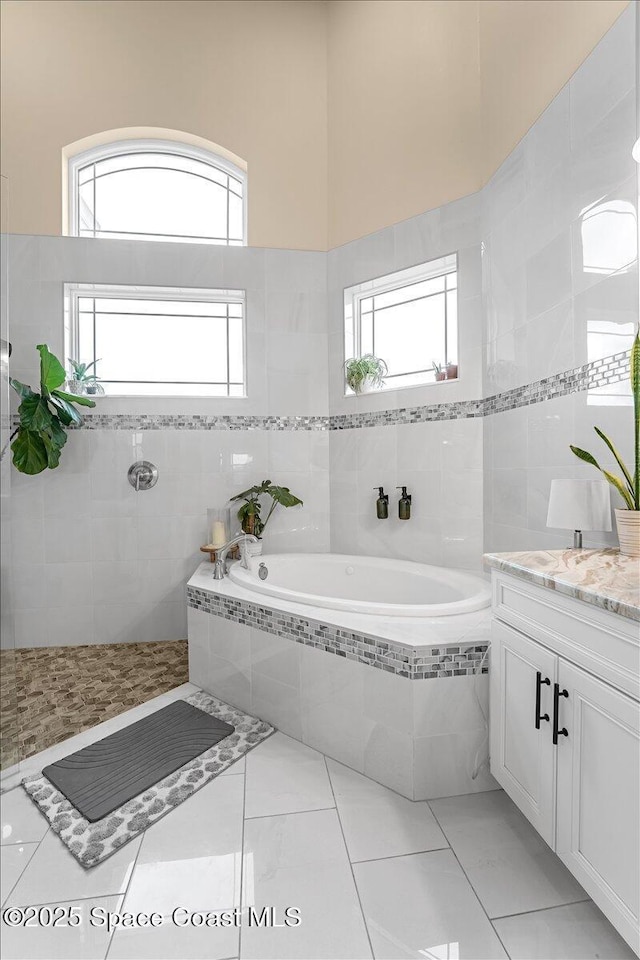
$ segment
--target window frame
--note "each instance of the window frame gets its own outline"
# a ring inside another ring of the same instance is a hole
[[[159,300],[176,300],[182,302],[240,303],[242,307],[242,353],[243,393],[239,395],[202,393],[166,393],[161,391],[145,393],[108,392],[101,399],[114,399],[127,398],[141,400],[160,398],[171,399],[203,399],[226,401],[240,401],[248,398],[247,335],[247,298],[245,289],[226,289],[99,283],[76,283],[64,283],[64,333],[65,357],[78,360],[79,332],[79,312],[78,305],[81,298],[99,298]],[[127,381],[163,384],[172,381]],[[229,342],[227,334],[227,372],[229,368]]]
[[[194,145],[177,141],[147,138],[143,139],[120,140],[92,147],[68,158],[67,166],[68,215],[67,236],[82,237],[79,226],[79,179],[80,171],[91,164],[129,154],[150,153],[170,154],[177,157],[203,162],[225,174],[232,176],[243,184],[243,222],[242,226],[243,234],[241,243],[234,243],[235,246],[248,246],[248,234],[247,172],[223,156]],[[209,243],[216,246],[229,246],[229,243],[220,243],[208,238],[194,239],[168,235],[156,235],[165,238],[157,242],[198,243]],[[147,242],[139,235],[132,235],[129,239]],[[117,239],[106,237],[94,237],[83,239]]]
[[[361,307],[362,301],[425,281],[456,273],[456,303],[459,308],[459,270],[458,253],[455,251],[406,268],[344,288],[343,340],[344,364],[352,357],[362,356],[361,343]],[[386,392],[424,388],[445,382],[460,382],[460,367],[458,358],[458,376],[453,380],[433,381],[427,380],[418,383],[396,386],[391,384],[367,393]],[[414,371],[407,371],[389,378],[427,373],[427,368]],[[349,397],[357,396],[345,381],[344,396]],[[446,282],[445,283],[445,346],[448,333],[447,329]],[[353,352],[349,353],[346,343],[350,337],[353,347]],[[458,340],[459,340],[459,312],[458,308]],[[459,358],[459,342],[456,351]],[[441,295],[440,291],[430,296]]]

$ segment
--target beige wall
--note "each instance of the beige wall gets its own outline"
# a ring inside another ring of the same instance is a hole
[[[629,0],[489,0],[480,0],[480,58],[483,138],[483,180],[489,178],[547,106],[626,7]]]
[[[477,3],[473,0],[344,0],[329,5],[329,243],[331,247],[477,190],[481,185],[477,159],[480,143],[480,92],[478,66]]]
[[[10,179],[9,229],[15,232],[58,234],[61,229],[61,151],[67,144],[113,128],[148,126],[171,128],[219,143],[248,162],[249,179],[249,240],[252,245],[326,249],[477,190],[498,166],[626,6],[626,0],[329,0],[52,0],[7,0],[3,3],[2,172]]]
[[[329,7],[329,246],[335,246],[479,189],[514,147],[624,9],[628,0],[334,0]]]
[[[283,0],[151,0],[115,0],[8,0],[3,4],[2,171],[9,179],[10,202],[9,225],[13,232],[57,234],[61,232],[61,150],[65,145],[104,130],[123,127],[152,126],[185,131],[218,143],[247,161],[249,181],[249,242],[254,245],[325,249],[327,232],[326,8],[321,0],[300,3]]]

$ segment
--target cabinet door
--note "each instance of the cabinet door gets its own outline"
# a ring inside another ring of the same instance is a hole
[[[552,744],[551,725],[553,687],[556,677],[558,658],[540,645],[495,619],[492,624],[490,721],[491,725],[491,771],[493,775],[549,845],[553,848],[555,840],[555,751]]]
[[[639,952],[640,940],[638,932],[640,855],[639,804],[640,704],[584,671],[561,660],[559,670],[560,690],[568,691],[568,697],[559,699],[559,727],[566,729],[567,735],[558,737],[557,852],[570,870],[635,951]]]

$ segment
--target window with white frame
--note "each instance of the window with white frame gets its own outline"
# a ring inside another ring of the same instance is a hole
[[[240,246],[246,243],[246,173],[224,158],[197,147],[171,141],[141,140],[111,143],[86,151],[71,158],[68,163],[69,233],[74,236],[119,239],[163,240]]]
[[[344,294],[345,359],[372,355],[384,361],[387,369],[382,389],[395,389],[432,383],[436,381],[439,367],[444,373],[449,364],[449,379],[458,376],[457,282],[457,254],[451,254],[423,264],[346,288]],[[346,386],[346,396],[353,392]]]
[[[246,393],[245,358],[245,292],[240,290],[231,290],[83,284],[66,284],[65,289],[66,310],[65,323],[66,357],[84,363],[95,363],[94,370],[106,395],[243,397]]]

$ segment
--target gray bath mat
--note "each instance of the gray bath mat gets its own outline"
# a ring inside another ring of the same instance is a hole
[[[102,862],[226,769],[235,761],[274,732],[274,727],[202,692],[187,697],[186,702],[234,728],[234,732],[135,798],[120,806],[101,820],[91,823],[65,798],[41,772],[22,781],[24,789],[38,806],[62,841],[83,866],[90,867]]]
[[[178,700],[164,708],[87,747],[43,769],[42,773],[90,823],[100,820],[160,781],[234,732],[233,726],[182,700]]]

